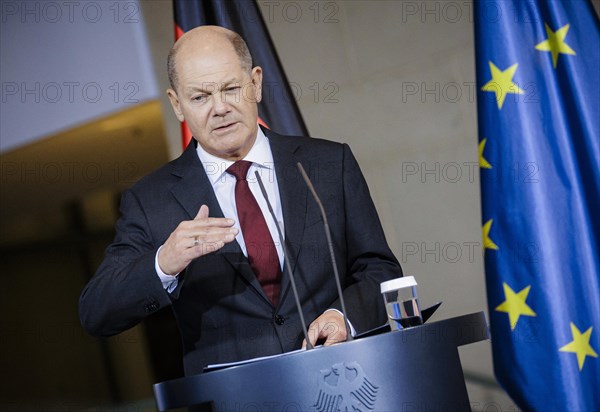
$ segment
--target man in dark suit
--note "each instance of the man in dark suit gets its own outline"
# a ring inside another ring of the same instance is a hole
[[[301,161],[321,197],[327,214],[351,328],[360,333],[386,321],[379,283],[403,274],[388,246],[365,181],[348,146],[319,139],[278,135],[257,125],[257,103],[261,100],[262,68],[253,66],[246,45],[237,34],[220,27],[203,26],[184,34],[169,54],[170,100],[178,120],[186,121],[195,138],[180,157],[144,178],[123,194],[117,234],[97,272],[81,294],[80,315],[83,326],[94,336],[110,336],[128,329],[163,306],[172,305],[183,338],[185,374],[200,373],[205,365],[240,360],[301,348],[303,333],[284,263],[282,246],[277,241],[277,229],[253,176],[255,171],[261,174],[277,220],[283,227],[289,256],[305,318],[310,322],[309,337],[312,344],[323,342],[326,346],[346,339],[346,330],[342,316],[321,216],[295,164]],[[233,172],[239,165],[246,165],[241,178]],[[252,207],[259,213],[252,215],[247,209]]]

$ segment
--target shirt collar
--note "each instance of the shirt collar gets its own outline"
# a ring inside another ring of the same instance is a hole
[[[243,159],[251,162],[261,168],[265,168],[270,170],[274,169],[274,164],[271,150],[268,139],[259,126],[257,136],[253,146],[248,153]],[[205,151],[200,144],[197,144],[196,150],[199,158],[211,183],[213,186],[220,181],[227,168],[235,162],[229,160],[220,158]]]

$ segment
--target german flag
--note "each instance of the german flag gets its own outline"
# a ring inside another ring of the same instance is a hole
[[[258,6],[255,0],[173,0],[175,23],[175,40],[179,39],[185,32],[201,25],[218,25],[237,32],[244,38],[253,57],[253,65],[263,67],[263,98],[258,108],[259,112],[259,123],[281,134],[308,136],[307,130],[286,76]],[[192,137],[186,124],[182,122],[182,138],[184,147],[188,144]]]

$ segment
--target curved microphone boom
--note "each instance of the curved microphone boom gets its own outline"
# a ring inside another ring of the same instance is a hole
[[[308,338],[307,329],[302,310],[296,286],[295,279],[292,273],[290,263],[288,259],[288,252],[279,223],[276,217],[264,186],[258,171],[255,171],[255,175],[257,179],[261,192],[267,204],[270,213],[275,223],[277,230],[280,242],[283,248],[284,254],[284,265],[289,276],[297,308],[299,314],[307,349],[313,349],[313,346]]]
[[[333,243],[327,217],[324,208],[318,195],[313,185],[300,162],[298,162],[297,166],[308,188],[312,194],[320,210],[323,219],[325,232],[327,239],[328,247],[330,255],[339,296],[346,331],[347,341],[352,341],[353,339],[350,326],[348,321],[344,298],[343,297],[340,280],[333,248]]]

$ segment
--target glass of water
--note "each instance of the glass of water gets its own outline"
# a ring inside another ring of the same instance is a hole
[[[400,330],[422,324],[422,319],[418,301],[417,290],[417,283],[413,276],[406,276],[381,283],[380,287],[384,300],[389,323],[392,331]]]

